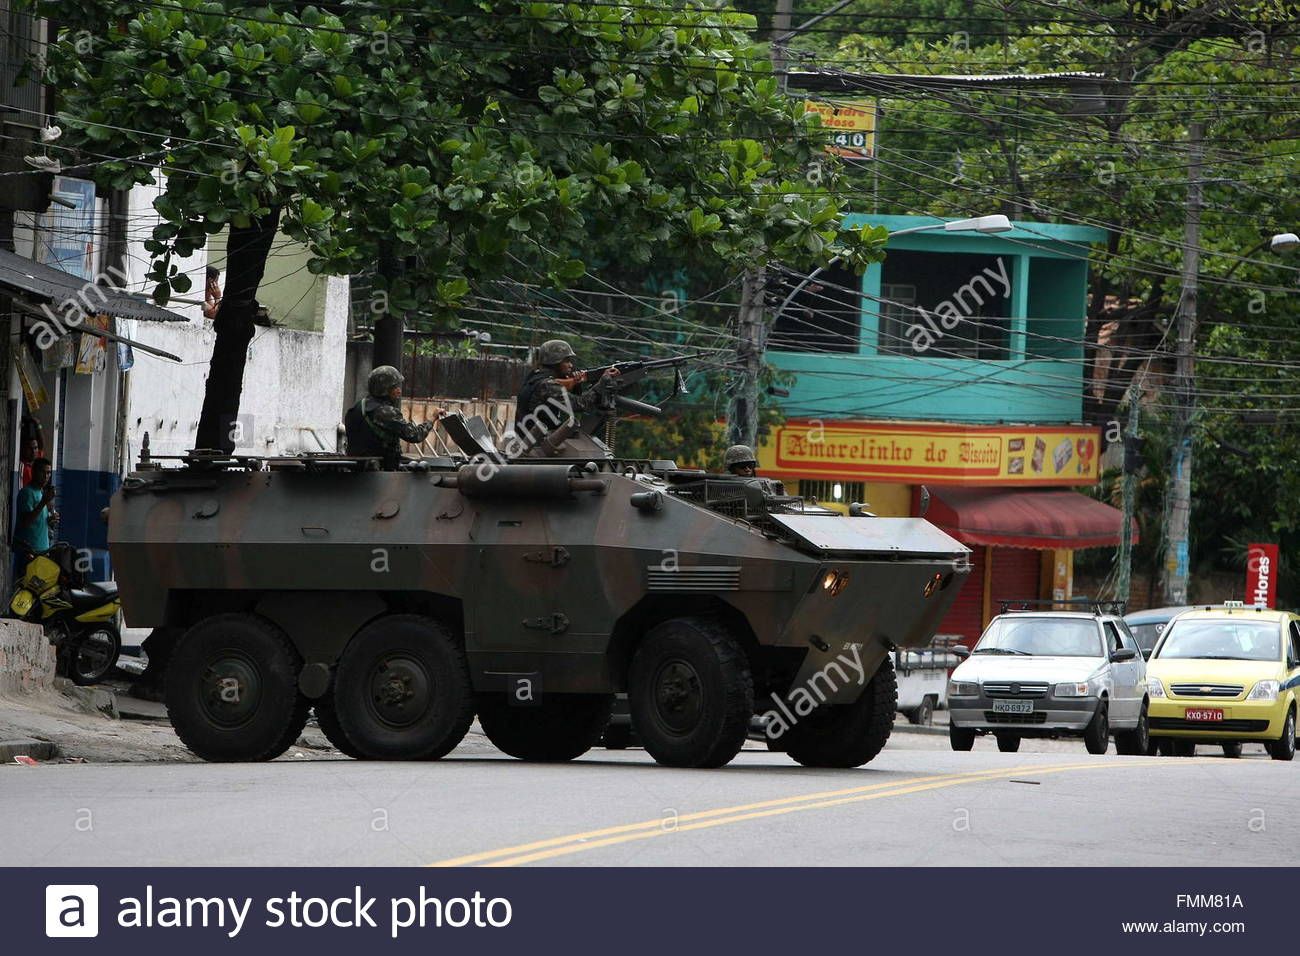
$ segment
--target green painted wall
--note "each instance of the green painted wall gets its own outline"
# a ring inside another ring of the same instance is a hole
[[[1082,346],[1087,287],[1087,259],[1092,245],[1105,239],[1104,230],[1088,227],[1017,221],[1013,231],[999,235],[929,232],[892,238],[888,249],[993,256],[1001,260],[1011,295],[996,302],[1010,319],[1006,355],[999,359],[942,357],[945,335],[950,345],[974,335],[959,321],[949,331],[932,315],[930,327],[944,331],[931,347],[918,352],[912,343],[926,341],[910,329],[904,354],[880,354],[882,264],[872,265],[862,277],[863,306],[860,346],[857,355],[771,351],[770,360],[780,368],[795,373],[798,379],[781,406],[790,417],[874,418],[990,423],[1007,422],[1063,423],[1081,420],[1083,395]],[[891,232],[941,221],[928,216],[847,216],[845,228],[871,224],[885,225]],[[904,310],[906,318],[921,323],[922,315]],[[951,277],[961,287],[974,276]],[[986,279],[985,284],[1003,288],[1002,280]],[[972,295],[962,295],[961,304],[972,304]]]
[[[327,277],[310,274],[306,267],[309,256],[308,248],[279,233],[274,240],[264,276],[257,295],[258,302],[265,306],[273,322],[280,326],[301,331],[322,332],[324,327],[324,306]],[[228,232],[224,231],[208,239],[208,263],[220,269],[223,291],[225,286],[226,258]],[[203,290],[201,273],[191,297],[202,298]]]

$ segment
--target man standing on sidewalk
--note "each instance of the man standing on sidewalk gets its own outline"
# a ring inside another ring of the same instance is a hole
[[[29,481],[19,492],[17,502],[17,519],[13,537],[16,575],[21,576],[20,566],[24,568],[33,555],[47,551],[50,546],[50,519],[57,520],[57,512],[53,511],[54,489],[50,481],[52,470],[50,460],[39,456],[31,464],[31,476]]]

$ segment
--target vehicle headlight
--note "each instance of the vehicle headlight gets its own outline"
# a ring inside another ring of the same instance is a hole
[[[979,696],[980,692],[980,686],[978,682],[950,680],[948,687],[948,697],[970,697]]]
[[[1153,698],[1165,698],[1166,694],[1162,682],[1157,678],[1152,677],[1147,679],[1148,693]]]
[[[1086,697],[1092,695],[1092,686],[1090,682],[1056,683],[1053,694],[1057,697]]]
[[[1270,679],[1258,681],[1253,688],[1246,699],[1249,700],[1259,700],[1272,701],[1277,699],[1280,688],[1280,681]]]

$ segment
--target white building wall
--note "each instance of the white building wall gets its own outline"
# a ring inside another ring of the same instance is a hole
[[[322,334],[258,326],[250,345],[240,409],[241,425],[237,452],[262,455],[336,450],[336,431],[342,415],[348,306],[348,279],[322,276],[326,294],[317,296],[318,309],[323,311]],[[151,455],[180,455],[193,447],[215,333],[198,304],[173,302],[167,307],[189,319],[186,323],[130,322],[122,334],[182,357],[181,365],[136,349],[135,366],[127,375],[126,454],[131,466],[137,461],[144,433],[149,433]],[[132,290],[149,293],[144,277],[150,264],[141,244],[158,218],[151,206],[157,187],[136,187],[131,193],[130,268]],[[202,299],[207,252],[203,250],[179,265],[192,279],[191,291],[181,299]]]

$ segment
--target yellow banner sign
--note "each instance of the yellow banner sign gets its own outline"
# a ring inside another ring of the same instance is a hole
[[[802,420],[789,420],[773,432],[759,450],[760,470],[773,477],[981,485],[1082,485],[1096,483],[1099,474],[1100,436],[1097,427],[978,426]]]
[[[873,100],[841,101],[832,103],[809,100],[805,102],[805,110],[819,114],[827,137],[827,152],[850,159],[868,159],[873,157],[876,123],[876,106]]]

